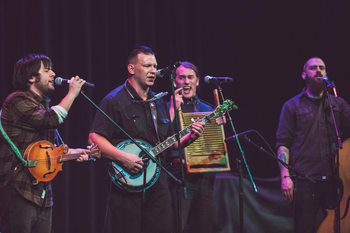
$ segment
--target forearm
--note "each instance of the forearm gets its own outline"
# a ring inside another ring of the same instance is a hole
[[[68,112],[71,107],[76,97],[77,96],[73,93],[69,92],[68,93],[62,100],[58,105],[62,107]]]
[[[169,110],[169,113],[171,122],[173,122],[174,118],[175,118],[175,114],[174,109],[172,106]]]
[[[191,136],[191,133],[186,135],[180,139],[181,147],[181,148],[185,148],[186,147],[195,141],[197,139],[193,139]],[[175,142],[173,146],[171,147],[174,149],[178,149],[178,142]]]
[[[290,157],[289,150],[288,148],[284,146],[280,146],[278,149],[277,154],[278,152],[278,158],[282,161],[287,164],[289,164],[289,159]],[[281,177],[288,176],[288,177],[290,176],[289,171],[282,163],[279,163],[280,173],[281,171]]]
[[[92,143],[97,144],[100,149],[102,153],[102,156],[108,159],[110,159],[114,161],[119,161],[121,158],[123,152],[114,146],[105,138],[95,133],[90,133],[89,136],[89,143]]]
[[[184,148],[186,147],[195,141],[198,137],[197,138],[193,138],[193,135],[191,135],[192,133],[185,135],[180,142],[181,142],[181,147]]]
[[[92,143],[98,144],[103,156],[113,161],[115,161],[125,169],[127,173],[132,173],[140,171],[143,167],[143,163],[138,156],[132,153],[128,153],[118,149],[114,146],[105,138],[95,133],[90,133],[89,138],[89,142]]]

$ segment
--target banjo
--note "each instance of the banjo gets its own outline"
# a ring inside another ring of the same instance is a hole
[[[142,169],[137,173],[133,173],[131,174],[127,172],[120,166],[116,163],[112,161],[108,161],[108,172],[110,176],[113,183],[118,187],[125,191],[132,192],[141,192],[143,188],[149,189],[157,180],[159,176],[160,172],[160,168],[157,164],[150,160],[146,158],[144,164],[144,169]],[[136,139],[135,141],[151,155],[155,158],[157,158],[157,156],[177,142],[176,134],[175,134],[153,148],[149,143],[142,140]],[[208,122],[213,118],[215,118],[233,109],[233,102],[230,100],[225,100],[222,105],[217,106],[215,110],[198,121],[204,123]],[[128,153],[132,153],[138,155],[141,159],[147,156],[131,139],[120,142],[116,147],[118,149]],[[192,129],[192,124],[191,124],[179,132],[180,138],[181,138],[190,133]]]

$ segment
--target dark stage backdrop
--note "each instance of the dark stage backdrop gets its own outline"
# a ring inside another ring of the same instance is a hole
[[[335,81],[340,96],[350,102],[349,81],[349,32],[350,15],[346,4],[324,1],[258,1],[237,1],[229,0],[207,1],[200,0],[186,1],[161,0],[163,1],[109,0],[45,0],[0,0],[0,103],[14,90],[12,84],[13,65],[24,55],[30,53],[44,53],[53,60],[55,75],[67,78],[77,75],[95,84],[95,88],[85,92],[95,103],[99,103],[106,94],[126,80],[125,60],[134,45],[148,45],[155,51],[160,69],[177,61],[191,61],[199,67],[202,83],[199,97],[214,104],[212,92],[215,86],[202,82],[205,75],[234,77],[234,83],[222,85],[224,96],[235,101],[239,109],[230,112],[237,132],[255,129],[262,135],[270,146],[274,147],[280,110],[284,102],[301,91],[303,86],[301,77],[302,67],[306,60],[313,56],[319,56],[325,61],[330,79]],[[63,166],[64,171],[59,174],[53,182],[55,200],[53,222],[55,232],[102,232],[106,205],[106,189],[109,185],[103,160],[99,161],[82,163],[68,162]],[[61,136],[70,147],[83,147],[87,145],[88,132],[96,110],[81,94],[76,100],[65,123],[60,127]],[[259,150],[242,141],[242,147],[253,176],[259,178],[270,178],[278,176],[279,172],[277,163]],[[236,170],[235,158],[241,156],[236,141],[228,144],[232,170]],[[153,90],[157,92],[170,91],[169,76],[157,80]],[[51,98],[56,105],[67,92],[66,87],[57,87]],[[251,134],[251,140],[267,149],[267,145],[257,135]],[[228,123],[225,129],[227,138],[234,134]],[[343,139],[348,138],[349,130],[345,129]]]

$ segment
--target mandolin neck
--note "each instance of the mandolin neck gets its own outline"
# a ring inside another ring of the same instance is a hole
[[[60,162],[64,162],[72,160],[74,160],[80,157],[83,153],[73,153],[71,154],[65,154],[61,155]]]

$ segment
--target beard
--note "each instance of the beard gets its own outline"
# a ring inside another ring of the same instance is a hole
[[[45,95],[53,91],[54,91],[54,87],[52,86],[48,83],[42,83],[40,77],[36,77],[34,84],[37,89],[38,90],[43,94]]]
[[[316,96],[321,94],[324,90],[324,86],[322,81],[316,79],[316,77],[312,77],[306,76],[305,80],[306,84],[307,87],[312,95]]]

